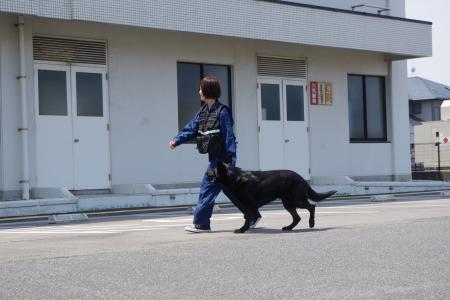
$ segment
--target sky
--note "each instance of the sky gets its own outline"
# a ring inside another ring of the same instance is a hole
[[[418,76],[450,86],[450,0],[406,0],[406,18],[423,20],[432,22],[433,48],[433,56],[428,58],[414,59],[408,61],[408,76]],[[414,67],[415,72],[411,72]]]

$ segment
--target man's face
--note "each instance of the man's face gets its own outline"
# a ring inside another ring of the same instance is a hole
[[[199,89],[199,92],[200,98],[203,102],[205,99],[205,98],[203,94],[201,89]]]

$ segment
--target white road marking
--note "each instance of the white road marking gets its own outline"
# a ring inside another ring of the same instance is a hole
[[[353,206],[353,209],[364,208],[371,208],[369,207],[378,208],[421,208],[442,207],[450,207],[450,204],[414,204],[404,205],[400,203],[393,203],[389,204],[375,204],[361,205]],[[346,208],[350,210],[350,207]],[[325,208],[328,209],[328,207]]]
[[[324,211],[316,211],[315,214],[364,214],[377,213],[378,211],[373,210],[367,211],[332,211],[328,212]],[[286,211],[282,211],[284,212],[261,212],[261,213],[263,217],[266,215],[288,215],[290,214]],[[307,211],[302,211],[305,212]]]
[[[142,220],[142,222],[148,222],[167,223],[187,222],[192,222],[193,218],[188,218],[190,219],[185,218],[181,219],[177,219],[173,218],[174,219],[150,219]],[[222,221],[227,220],[238,219],[242,218],[242,214],[238,213],[240,214],[228,214],[221,216],[216,216],[211,218],[211,221]]]
[[[109,234],[139,231],[153,231],[186,226],[192,224],[192,217],[169,217],[165,218],[146,219],[123,224],[97,223],[62,225],[57,225],[30,227],[0,227],[0,234],[91,234]],[[326,214],[330,215],[349,214],[366,214],[381,213],[383,208],[415,208],[450,207],[450,201],[442,200],[434,200],[436,201],[426,200],[428,201],[406,202],[372,203],[347,206],[326,207],[318,207],[315,214]],[[212,217],[212,222],[225,222],[235,220],[243,220],[242,213],[230,213],[228,214],[219,214]],[[289,215],[287,211],[283,210],[277,211],[267,211],[261,210],[263,218],[272,216]],[[299,210],[300,213],[307,213],[307,210]]]
[[[44,231],[46,230],[38,231],[34,231],[30,230],[28,231],[1,231],[0,234],[110,234],[114,232],[102,231]]]

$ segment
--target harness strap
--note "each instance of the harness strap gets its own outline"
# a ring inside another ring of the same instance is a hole
[[[219,129],[215,129],[217,130],[211,130],[204,132],[200,130],[198,130],[198,133],[202,135],[207,135],[215,133],[219,133],[222,131]]]

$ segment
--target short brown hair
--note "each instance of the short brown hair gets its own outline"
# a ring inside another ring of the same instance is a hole
[[[200,88],[204,97],[207,99],[216,99],[220,98],[221,94],[221,89],[220,84],[218,80],[215,76],[205,76],[200,82]]]

